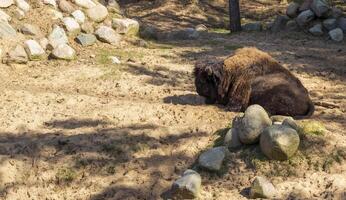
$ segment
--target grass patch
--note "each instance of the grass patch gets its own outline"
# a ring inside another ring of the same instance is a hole
[[[327,131],[324,125],[321,123],[317,121],[303,121],[302,123],[301,121],[299,125],[300,127],[299,133],[302,135],[312,135],[321,136],[325,135],[326,131]]]
[[[63,168],[60,168],[56,174],[56,180],[59,184],[62,183],[69,183],[73,181],[77,176],[77,174],[72,168],[68,168],[67,167]]]
[[[225,34],[229,34],[230,32],[230,30],[222,28],[213,28],[209,30],[211,31],[210,32],[214,33]]]

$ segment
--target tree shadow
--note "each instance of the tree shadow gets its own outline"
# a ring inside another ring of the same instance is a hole
[[[196,94],[187,94],[185,95],[177,95],[165,97],[163,100],[163,102],[167,104],[182,105],[192,105],[194,106],[205,105],[205,98],[200,96]]]

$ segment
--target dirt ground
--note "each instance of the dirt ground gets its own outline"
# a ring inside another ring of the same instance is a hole
[[[70,62],[49,60],[21,65],[0,65],[0,166],[0,199],[70,200],[127,199],[159,199],[185,170],[192,167],[201,152],[214,145],[220,131],[228,127],[236,113],[228,112],[221,106],[205,105],[203,98],[196,94],[193,83],[192,70],[196,60],[208,57],[224,57],[243,46],[253,46],[268,52],[296,75],[308,89],[316,106],[316,111],[311,119],[323,123],[328,131],[321,137],[307,137],[295,159],[285,162],[273,162],[257,156],[258,146],[250,146],[230,155],[223,174],[213,174],[201,171],[203,188],[200,199],[247,199],[247,189],[255,175],[266,175],[275,185],[284,199],[338,199],[332,188],[338,182],[346,185],[346,66],[346,42],[338,43],[300,33],[288,32],[273,34],[266,32],[228,34],[224,31],[213,29],[195,41],[148,41],[148,47],[139,47],[130,41],[124,43],[119,47],[99,43],[95,46],[81,49],[75,44],[79,59]],[[106,57],[110,55],[118,56],[125,65],[112,65]],[[128,66],[127,61],[135,62]]]

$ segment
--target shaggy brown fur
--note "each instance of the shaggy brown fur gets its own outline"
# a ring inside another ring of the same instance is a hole
[[[195,83],[198,95],[206,97],[206,103],[219,103],[227,106],[230,110],[237,111],[244,111],[249,105],[258,104],[265,108],[271,115],[288,115],[297,118],[310,117],[314,111],[314,107],[307,90],[295,76],[282,66],[273,58],[268,54],[255,48],[248,47],[237,50],[234,55],[227,58],[223,61],[209,62],[201,62],[197,63],[194,70],[195,78]]]

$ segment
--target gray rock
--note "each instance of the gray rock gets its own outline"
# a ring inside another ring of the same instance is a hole
[[[41,46],[40,47],[39,43],[34,40],[28,40],[24,42],[24,48],[30,60],[40,60],[44,58],[45,56],[45,52]]]
[[[167,34],[166,37],[167,39],[178,40],[191,40],[198,39],[199,35],[199,32],[193,28],[186,28],[186,29],[175,31],[173,31]]]
[[[210,149],[200,155],[198,160],[199,166],[200,166],[211,171],[219,171],[221,168],[224,160],[228,152],[227,148],[225,147],[216,147],[211,149]]]
[[[28,62],[28,58],[27,53],[26,53],[24,48],[20,45],[17,45],[14,49],[9,52],[8,51],[7,57],[5,61],[5,62],[9,64],[9,63],[13,63],[24,64]]]
[[[86,22],[81,25],[82,32],[87,33],[91,33],[89,34],[94,33],[94,29],[93,24],[89,22]]]
[[[251,23],[248,23],[242,26],[242,30],[247,31],[261,31],[263,27],[261,22],[255,22]]]
[[[81,10],[77,10],[71,13],[71,14],[74,18],[79,24],[83,24],[84,23],[86,18],[84,14]]]
[[[1,0],[0,3],[0,8],[5,8],[9,7],[13,4],[14,4],[13,0]]]
[[[24,0],[15,0],[15,2],[18,8],[24,11],[24,12],[28,12],[30,9],[30,5]]]
[[[333,18],[329,18],[331,19],[327,19],[323,21],[323,25],[327,30],[331,30],[337,28],[337,20]]]
[[[342,17],[338,19],[338,27],[342,29],[344,33],[345,32],[346,34],[346,17]]]
[[[36,36],[40,36],[42,34],[38,26],[29,24],[24,24],[20,29],[21,32],[26,35]]]
[[[59,45],[62,44],[67,44],[68,42],[68,37],[67,37],[65,32],[64,29],[58,26],[55,26],[49,36],[48,35],[49,44],[51,47],[51,49],[53,49]]]
[[[95,36],[96,35],[91,34],[87,34],[83,33],[81,34],[76,37],[76,41],[83,46],[89,46],[93,45],[96,41],[97,40]]]
[[[58,6],[61,11],[66,13],[70,13],[69,14],[73,12],[75,10],[72,4],[69,2],[65,0],[59,0]]]
[[[311,5],[311,9],[315,14],[317,17],[321,17],[325,16],[328,12],[329,10],[329,6],[327,2],[328,1],[322,0],[313,0]]]
[[[313,1],[314,0],[304,0],[302,4],[300,5],[299,10],[300,12],[304,11],[309,10]]]
[[[315,16],[314,12],[310,10],[306,10],[306,11],[301,12],[296,19],[297,24],[300,26],[305,26],[315,18]]]
[[[64,26],[67,31],[69,35],[74,35],[79,33],[81,29],[79,24],[74,18],[70,17],[64,17],[62,21]]]
[[[236,149],[242,146],[242,145],[239,138],[238,133],[237,134],[236,129],[232,128],[226,133],[224,140],[224,145],[228,147],[228,148],[232,150],[232,149]]]
[[[299,4],[295,2],[291,2],[288,6],[286,11],[286,15],[290,17],[290,18],[294,18],[298,16],[298,13],[300,5]]]
[[[286,126],[291,128],[297,131],[297,132],[299,131],[299,127],[295,120],[292,118],[286,118],[282,123],[283,126]]]
[[[260,146],[262,151],[269,159],[278,160],[286,160],[292,157],[298,149],[300,141],[297,131],[287,126],[279,125],[273,125],[269,127],[263,130],[263,131],[260,138]]]
[[[296,31],[300,30],[300,29],[296,21],[294,20],[289,20],[286,25],[286,30],[291,31]]]
[[[173,197],[176,199],[193,199],[198,197],[201,190],[201,176],[196,172],[192,170],[189,169],[184,172],[183,176],[174,182],[171,189]]]
[[[4,11],[0,10],[0,21],[4,21],[7,22],[11,21],[11,17],[6,13]]]
[[[309,29],[309,31],[312,35],[317,36],[322,36],[324,33],[322,29],[322,24],[318,23],[319,24],[315,24],[314,26]]]
[[[4,38],[16,37],[17,33],[16,35],[16,30],[12,28],[12,26],[6,22],[4,21],[0,21],[0,39],[3,38]]]
[[[278,193],[273,184],[264,177],[257,176],[252,183],[250,190],[250,198],[263,198],[270,199],[275,197]]]
[[[75,57],[75,50],[66,44],[59,44],[52,52],[52,57],[57,59],[66,60],[73,60]]]
[[[250,105],[246,110],[243,117],[238,118],[238,117],[233,120],[233,128],[237,131],[240,141],[244,144],[253,144],[257,142],[258,142],[261,133],[264,129],[272,124],[272,122],[264,108],[259,105]]]
[[[343,11],[341,9],[333,7],[331,10],[331,17],[336,18],[336,19],[342,16],[343,15]]]
[[[140,29],[140,37],[144,38],[145,39],[151,39],[158,40],[159,36],[158,37],[158,32],[157,28],[156,28],[152,26],[145,26]]]
[[[344,36],[343,37],[343,32],[341,28],[338,28],[334,29],[330,31],[329,30],[329,34],[328,32],[329,36],[333,41],[340,42],[342,41]]]
[[[286,25],[289,20],[290,19],[286,16],[278,15],[280,16],[277,16],[270,28],[271,31],[275,33],[281,31],[285,29]]]
[[[269,118],[271,119],[273,123],[278,122],[281,124],[285,119],[292,119],[292,120],[294,119],[290,116],[278,115],[274,115]]]
[[[90,8],[94,7],[97,5],[91,0],[74,0],[74,3],[79,6],[85,8],[89,9]]]
[[[100,4],[97,5],[97,6],[87,9],[86,12],[87,15],[92,21],[97,22],[101,22],[106,19],[106,18],[108,15],[108,11],[106,7]]]
[[[112,27],[119,33],[124,34],[130,36],[134,36],[138,34],[139,30],[139,24],[136,20],[125,18],[123,19],[113,19],[112,22]]]
[[[95,32],[96,37],[101,41],[104,42],[115,45],[118,45],[120,43],[121,37],[118,33],[115,32],[112,28],[105,26],[100,26]]]

